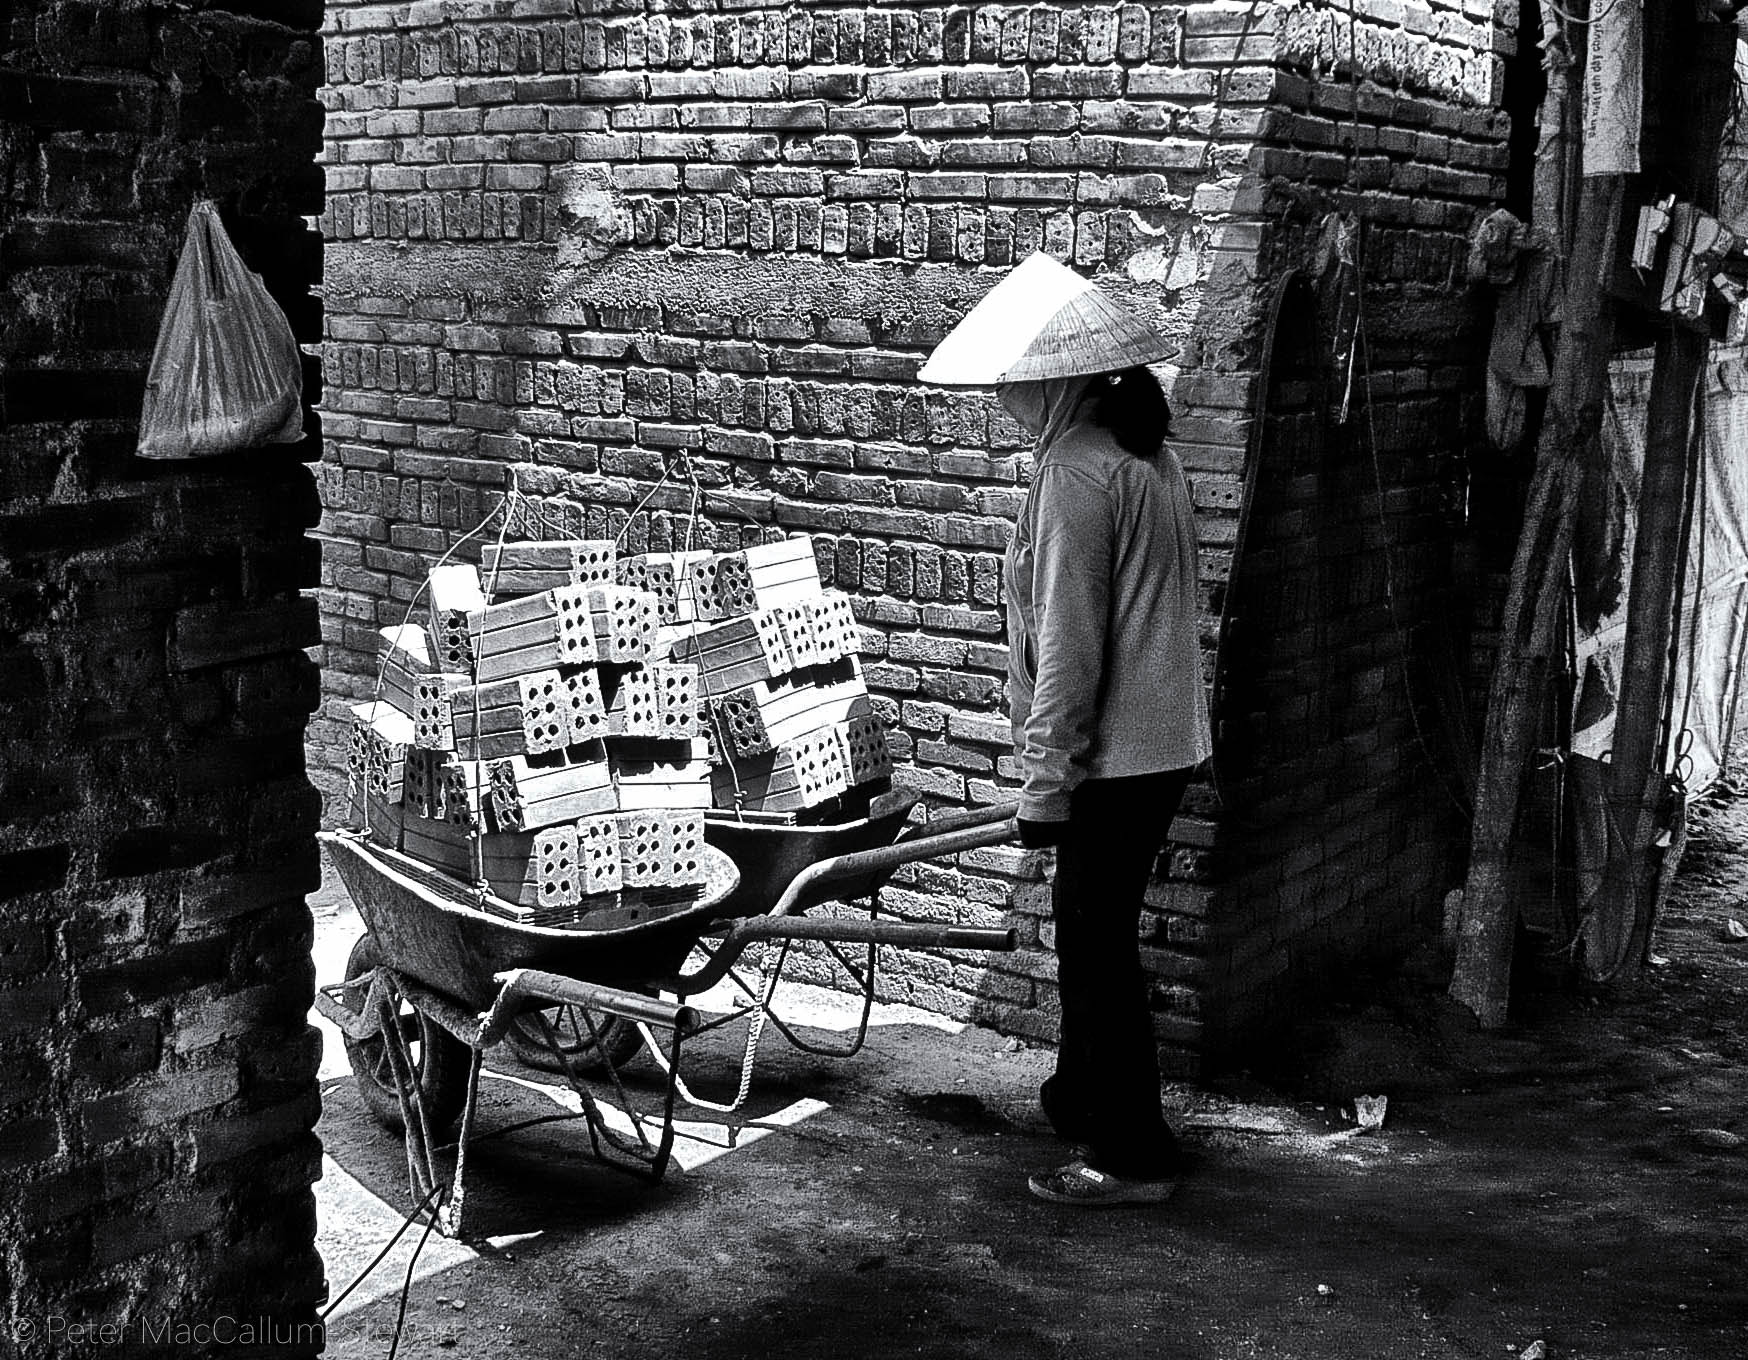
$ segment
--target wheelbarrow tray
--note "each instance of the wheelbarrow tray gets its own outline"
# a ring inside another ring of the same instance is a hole
[[[708,878],[699,891],[629,890],[608,896],[576,926],[560,929],[506,920],[473,904],[474,892],[466,884],[405,854],[369,843],[354,833],[321,833],[331,861],[388,966],[476,1009],[489,1009],[501,988],[496,975],[514,969],[533,969],[610,986],[642,989],[679,969],[707,921],[721,915],[721,904],[740,880],[734,863],[719,849],[701,847]]]
[[[873,811],[867,816],[834,823],[804,825],[748,819],[726,810],[706,813],[705,842],[725,852],[740,871],[740,882],[717,907],[716,915],[723,918],[757,916],[769,911],[797,875],[810,866],[835,857],[892,844],[899,837],[917,800],[913,796]],[[891,867],[831,884],[830,896],[837,900],[851,900],[869,895],[892,873]]]
[[[994,805],[934,815],[918,822],[910,819],[919,797],[896,792],[875,799],[866,816],[821,824],[799,824],[761,819],[726,810],[706,813],[705,842],[728,853],[741,873],[740,883],[720,904],[716,913],[723,918],[799,913],[825,902],[846,902],[873,895],[901,865],[998,843],[1013,836],[1014,804]]]

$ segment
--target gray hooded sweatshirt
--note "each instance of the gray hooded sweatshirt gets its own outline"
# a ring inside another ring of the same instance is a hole
[[[1019,815],[1029,820],[1063,820],[1069,813],[1069,794],[1083,779],[1140,775],[1197,765],[1212,752],[1198,635],[1197,536],[1189,490],[1176,456],[1165,446],[1150,458],[1135,457],[1079,411],[1086,380],[1069,379],[1033,385],[1047,391],[1030,394],[1041,425],[1032,483],[1004,561],[1011,721],[1023,776]]]

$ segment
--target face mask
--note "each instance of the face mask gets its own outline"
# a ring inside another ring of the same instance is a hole
[[[1001,404],[1029,434],[1047,443],[1056,430],[1071,420],[1091,380],[1084,376],[997,384],[996,395]]]
[[[1028,434],[1035,436],[1043,429],[1047,415],[1046,384],[1040,381],[999,384],[995,391],[999,402]]]

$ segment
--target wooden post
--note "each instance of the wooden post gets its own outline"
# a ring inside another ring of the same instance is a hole
[[[1685,558],[1680,541],[1690,462],[1691,416],[1708,346],[1706,337],[1677,322],[1657,340],[1648,417],[1616,720],[1604,795],[1609,827],[1608,854],[1603,879],[1581,933],[1580,966],[1589,981],[1628,981],[1639,974],[1648,945],[1651,912],[1649,851],[1654,835],[1663,775],[1661,740],[1669,671],[1668,652],[1674,604]]]
[[[1491,682],[1472,830],[1471,854],[1450,996],[1470,1009],[1485,1028],[1505,1023],[1517,914],[1507,875],[1523,785],[1534,748],[1565,585],[1579,486],[1597,443],[1612,339],[1612,320],[1601,285],[1613,261],[1624,187],[1621,175],[1587,177],[1582,186],[1566,280],[1565,307],[1546,412],[1536,445],[1536,462],[1501,624],[1499,650]]]
[[[1671,629],[1686,559],[1682,530],[1692,464],[1693,428],[1697,392],[1710,346],[1704,323],[1671,316],[1658,336],[1648,411],[1622,669],[1606,792],[1611,837],[1605,874],[1582,933],[1581,965],[1590,981],[1628,983],[1640,975],[1648,950],[1657,894],[1650,854],[1665,776],[1663,723],[1669,690]],[[1651,23],[1652,52],[1662,56],[1653,89],[1665,105],[1662,123],[1673,124],[1658,160],[1694,207],[1715,211],[1721,147],[1733,89],[1735,26],[1695,23],[1672,7]]]

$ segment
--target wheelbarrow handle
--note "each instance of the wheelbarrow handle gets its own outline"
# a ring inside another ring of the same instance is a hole
[[[970,827],[1009,822],[1017,817],[1018,805],[1015,801],[943,813],[932,816],[922,822],[909,825],[901,833],[896,843],[903,844],[925,836],[935,835]]]
[[[1016,837],[1018,829],[1008,808],[1007,815],[998,821],[992,816],[984,816],[974,823],[943,832],[922,834],[893,844],[827,858],[806,867],[793,878],[769,914],[778,917],[790,915],[811,891],[832,881],[888,872],[905,864],[932,859],[945,854],[998,844]]]
[[[966,927],[869,919],[847,919],[823,917],[761,917],[744,921],[731,933],[749,943],[761,940],[822,940],[851,944],[869,943],[928,948],[948,948],[1010,952],[1017,948],[1018,934],[1014,928]]]
[[[502,988],[490,1011],[484,1016],[480,1034],[480,1047],[496,1041],[528,1000],[554,1005],[573,1005],[634,1021],[689,1032],[696,1029],[700,1017],[694,1008],[640,994],[534,969],[517,969],[495,975]]]
[[[662,982],[663,988],[685,996],[705,991],[725,977],[742,952],[753,943],[776,940],[822,940],[840,944],[881,944],[918,948],[945,948],[1010,952],[1017,948],[1017,933],[1014,929],[965,927],[883,920],[778,916],[774,914],[741,921],[731,928],[708,963],[693,972]]]

